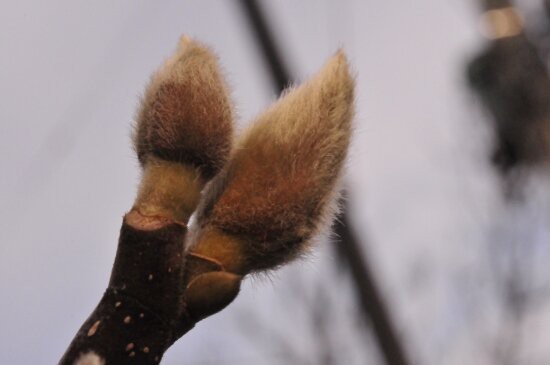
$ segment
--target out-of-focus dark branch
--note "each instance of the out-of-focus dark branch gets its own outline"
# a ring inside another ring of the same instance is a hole
[[[289,72],[280,56],[281,53],[277,47],[276,43],[272,34],[269,29],[266,20],[256,0],[241,0],[240,2],[256,38],[264,56],[264,61],[268,64],[276,94],[278,94],[288,86],[292,80],[289,76]]]
[[[493,163],[507,179],[506,183],[515,182],[509,172],[522,171],[524,167],[543,164],[549,161],[550,153],[550,79],[545,61],[541,55],[548,54],[547,47],[548,34],[533,38],[526,35],[522,18],[517,12],[511,1],[499,0],[480,0],[486,35],[490,40],[483,51],[468,66],[468,76],[470,84],[491,115],[491,121],[496,135],[496,143],[493,153]],[[522,322],[529,313],[529,308],[539,295],[531,288],[533,271],[534,245],[530,240],[523,237],[519,240],[512,238],[499,239],[492,243],[489,258],[504,315],[508,320],[501,325],[495,349],[495,362],[503,365],[521,363],[522,333]],[[548,33],[549,0],[543,0],[547,11],[543,29]]]
[[[510,1],[508,0],[481,0],[481,5],[484,10],[498,9],[501,8],[508,7],[512,5]]]
[[[349,266],[351,274],[366,322],[372,323],[374,333],[382,354],[387,364],[396,365],[405,365],[410,363],[406,356],[403,346],[397,334],[380,291],[375,282],[367,261],[364,256],[360,244],[349,227],[348,210],[344,203],[343,213],[337,219],[333,228],[339,242],[336,242],[336,248]],[[260,47],[266,63],[270,69],[274,87],[278,94],[293,81],[285,64],[281,53],[278,49],[257,1],[253,0],[241,0],[240,3],[246,15],[259,47]]]
[[[487,36],[492,39],[483,51],[469,65],[468,76],[471,87],[478,95],[492,116],[497,142],[492,158],[494,164],[505,174],[516,167],[537,164],[548,160],[550,153],[550,80],[546,66],[537,49],[525,35],[520,17],[509,1],[501,0],[481,0],[481,6],[484,12],[483,17],[487,30]]]
[[[337,236],[341,239],[337,244],[337,248],[349,266],[361,305],[373,328],[377,341],[388,364],[410,364],[405,355],[403,347],[396,332],[386,305],[380,290],[375,282],[373,274],[357,240],[349,227],[348,209],[345,209],[335,224],[334,229]]]

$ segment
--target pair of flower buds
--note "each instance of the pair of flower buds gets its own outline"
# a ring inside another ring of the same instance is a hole
[[[345,56],[341,51],[333,56],[320,72],[301,86],[289,90],[260,116],[234,141],[234,113],[229,93],[215,56],[208,48],[184,36],[175,54],[154,74],[146,91],[138,114],[134,142],[138,157],[143,167],[143,177],[135,205],[126,218],[129,224],[145,229],[159,228],[166,221],[187,223],[192,214],[196,213],[196,221],[187,236],[185,245],[188,252],[216,260],[228,271],[240,275],[274,268],[305,252],[311,239],[329,225],[336,211],[340,180],[350,140],[354,98],[354,85]]]
[[[214,55],[208,48],[188,38],[182,38],[178,49],[153,76],[146,90],[137,118],[134,143],[143,174],[136,202],[124,219],[109,285],[99,304],[78,332],[61,361],[60,365],[107,364],[157,364],[167,349],[200,320],[224,308],[237,296],[242,278],[247,274],[276,268],[305,252],[314,237],[329,226],[337,209],[338,186],[350,141],[354,99],[354,84],[343,52],[336,54],[317,75],[299,87],[290,90],[262,114],[234,142],[233,109],[228,90]],[[196,218],[189,224],[192,214]]]

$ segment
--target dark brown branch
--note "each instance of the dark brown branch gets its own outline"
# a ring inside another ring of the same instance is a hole
[[[213,261],[191,255],[184,256],[184,237],[187,229],[178,224],[174,223],[152,231],[139,230],[123,223],[116,257],[109,285],[99,304],[80,329],[59,364],[64,365],[72,365],[83,354],[93,352],[103,359],[107,359],[109,364],[158,364],[169,346],[193,327],[197,321],[222,309],[234,299],[239,290],[240,276],[224,273],[222,268]],[[206,300],[192,290],[192,283],[216,273],[226,275],[229,290],[214,290],[210,287],[204,286],[210,297]],[[202,305],[192,305],[198,299]],[[218,298],[212,300],[212,293]]]

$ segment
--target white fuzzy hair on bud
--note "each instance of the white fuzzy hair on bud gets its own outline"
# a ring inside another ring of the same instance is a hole
[[[232,244],[240,250],[241,273],[274,268],[303,253],[311,239],[330,224],[337,209],[337,199],[339,195],[339,183],[349,146],[354,112],[354,84],[345,55],[340,51],[328,62],[319,73],[300,86],[286,91],[281,98],[257,118],[239,139],[228,163],[209,187],[198,214],[198,221],[203,232],[219,231],[240,244]],[[222,247],[208,248],[208,244],[202,243],[200,231],[194,246],[199,251],[224,251]],[[220,239],[227,244],[231,239]],[[221,235],[216,235],[218,242]]]

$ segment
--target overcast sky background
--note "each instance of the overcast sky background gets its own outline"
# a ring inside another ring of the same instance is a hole
[[[56,364],[85,317],[92,311],[108,282],[122,216],[131,207],[139,178],[138,164],[130,145],[131,125],[137,102],[149,76],[174,49],[181,34],[187,34],[209,44],[220,57],[232,89],[242,127],[274,99],[268,73],[236,1],[97,1],[93,2],[20,0],[0,3],[0,147],[0,208],[0,364]],[[464,363],[465,356],[475,354],[463,320],[488,302],[453,283],[465,271],[471,283],[476,281],[471,267],[479,268],[479,249],[500,223],[494,221],[502,207],[497,180],[485,159],[490,138],[471,97],[464,91],[464,65],[481,45],[476,4],[463,0],[407,2],[395,0],[375,0],[262,1],[292,70],[302,80],[316,71],[339,46],[344,48],[357,75],[357,111],[355,139],[350,156],[348,175],[355,229],[360,237],[369,237],[367,250],[404,338],[422,338],[409,344],[414,358],[425,363]],[[290,302],[277,296],[298,271],[307,279],[326,273],[322,266],[334,259],[324,240],[319,254],[268,279],[248,280],[240,297],[228,309],[201,323],[166,354],[163,364],[256,363],[265,355],[242,336],[238,318],[255,306],[263,310],[259,316],[277,326],[292,325]],[[307,354],[314,346],[297,329],[293,341]],[[358,340],[344,329],[340,337],[349,343]],[[348,362],[361,364],[366,358],[358,352]],[[352,324],[356,319],[341,313]]]

